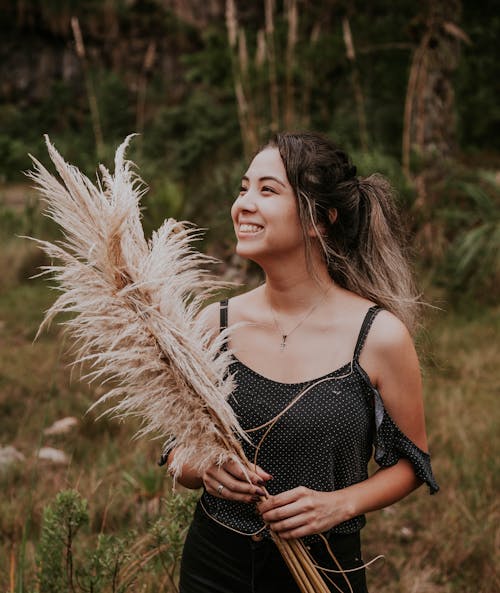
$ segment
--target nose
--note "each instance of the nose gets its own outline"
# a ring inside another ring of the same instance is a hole
[[[256,212],[256,204],[255,197],[250,189],[245,192],[239,195],[236,200],[234,205],[238,210],[252,212]]]

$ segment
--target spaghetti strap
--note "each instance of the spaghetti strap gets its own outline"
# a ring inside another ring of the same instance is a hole
[[[224,299],[220,301],[220,330],[221,332],[226,329],[227,329],[228,325],[228,299]]]
[[[224,299],[220,301],[220,332],[226,330],[228,326],[228,299]],[[228,347],[227,340],[225,340],[221,347],[221,351],[226,351]]]
[[[359,357],[374,319],[378,312],[383,309],[377,305],[375,305],[369,308],[363,320],[358,337],[354,352],[353,359],[354,362],[358,362]]]

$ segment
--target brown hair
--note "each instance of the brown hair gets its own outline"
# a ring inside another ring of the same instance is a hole
[[[306,246],[306,255],[310,261],[312,243],[308,231],[312,224],[318,231],[317,235],[324,253],[330,276],[339,285],[375,302],[393,313],[404,322],[410,330],[415,326],[419,303],[412,273],[405,250],[401,221],[395,204],[393,188],[385,178],[377,174],[364,178],[358,177],[356,169],[346,152],[325,136],[310,132],[276,134],[266,146],[277,148],[283,161],[289,181],[295,193]],[[330,215],[334,208],[337,213],[336,219]]]

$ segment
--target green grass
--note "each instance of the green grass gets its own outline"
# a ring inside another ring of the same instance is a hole
[[[70,357],[60,327],[57,323],[34,344],[33,339],[44,312],[56,295],[43,281],[12,283],[0,292],[0,444],[12,444],[26,456],[25,463],[0,475],[0,591],[10,591],[9,572],[14,558],[15,591],[35,591],[35,556],[43,511],[61,489],[76,488],[89,503],[89,524],[82,536],[83,546],[100,532],[123,534],[131,528],[144,535],[150,524],[165,512],[161,497],[170,495],[170,483],[164,471],[155,466],[161,443],[131,440],[136,425],[97,418],[95,414],[84,414],[100,389],[86,385],[70,375]],[[435,474],[441,487],[440,493],[431,498],[423,488],[389,509],[370,515],[363,535],[366,560],[383,553],[386,560],[367,569],[372,592],[492,593],[500,589],[498,542],[500,538],[500,506],[497,499],[500,470],[500,415],[498,409],[498,356],[495,339],[499,331],[498,311],[492,308],[475,311],[464,307],[435,313],[428,324],[424,372],[427,424]],[[43,445],[62,449],[72,458],[69,466],[58,467],[36,460],[36,452]],[[57,419],[70,415],[78,417],[79,425],[69,436],[47,437],[42,431]],[[140,578],[146,592],[159,591],[158,567],[153,567]]]

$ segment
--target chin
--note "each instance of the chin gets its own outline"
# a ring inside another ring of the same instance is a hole
[[[246,244],[237,243],[235,250],[235,253],[242,258],[254,261],[254,262],[258,263],[261,258],[263,254],[261,249],[257,249],[256,246],[253,246]]]
[[[242,246],[238,244],[237,244],[235,249],[235,253],[239,256],[246,259],[252,259],[252,257],[255,253],[255,250],[250,248],[247,246]]]

